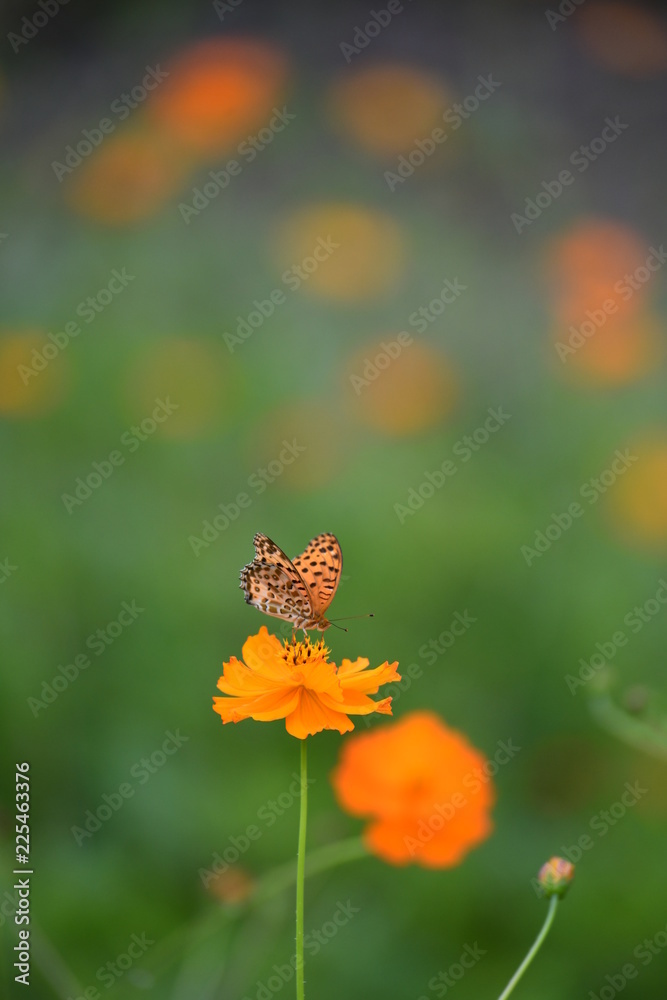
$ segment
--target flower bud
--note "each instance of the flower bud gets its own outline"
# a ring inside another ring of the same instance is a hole
[[[543,865],[538,874],[538,882],[546,897],[557,895],[562,898],[565,894],[574,877],[575,869],[573,864],[563,858],[555,856]]]

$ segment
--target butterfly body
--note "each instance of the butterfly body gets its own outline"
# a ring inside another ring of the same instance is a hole
[[[325,631],[331,624],[324,615],[337,590],[342,570],[342,553],[337,538],[332,533],[322,533],[313,538],[301,555],[292,560],[266,535],[259,533],[254,536],[255,558],[241,570],[240,579],[246,602],[267,614],[290,622],[294,629]]]

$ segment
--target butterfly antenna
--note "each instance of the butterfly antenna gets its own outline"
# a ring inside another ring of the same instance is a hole
[[[370,617],[374,617],[374,613],[368,613],[360,615],[352,616],[346,616],[342,618],[336,619],[328,619],[333,624],[338,621],[345,620],[350,620]]]
[[[348,629],[341,626],[337,625],[334,621],[330,620],[330,624],[342,631],[348,632]]]

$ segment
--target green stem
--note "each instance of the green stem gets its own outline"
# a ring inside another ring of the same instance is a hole
[[[296,1000],[304,1000],[304,894],[305,872],[306,829],[307,821],[307,744],[305,738],[301,742],[301,794],[297,862],[296,902]]]
[[[534,943],[505,989],[497,1000],[505,1000],[511,993],[515,986],[519,981],[537,953],[548,933],[553,922],[557,906],[559,899],[558,895],[553,895],[550,900],[548,912],[544,923]]]
[[[608,694],[604,693],[591,698],[589,703],[591,712],[600,724],[611,733],[627,744],[641,750],[646,753],[663,760],[667,759],[667,737],[664,733],[654,729],[641,720],[634,719],[616,705]]]

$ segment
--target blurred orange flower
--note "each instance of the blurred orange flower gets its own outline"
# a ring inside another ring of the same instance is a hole
[[[368,344],[356,352],[347,366],[347,385],[355,390],[348,392],[350,412],[356,414],[364,424],[389,436],[404,437],[420,433],[442,422],[449,414],[455,405],[459,392],[456,375],[444,355],[427,343],[411,341],[402,349],[400,339],[388,337],[385,341]]]
[[[354,727],[349,715],[366,715],[374,712],[391,715],[391,696],[376,702],[367,696],[377,693],[381,685],[400,680],[396,662],[368,670],[369,660],[362,658],[352,661],[344,659],[339,667],[327,660],[329,652],[322,639],[313,644],[308,637],[303,641],[281,642],[262,625],[258,634],[249,637],[243,647],[243,662],[234,657],[223,665],[223,674],[216,685],[228,697],[213,697],[214,709],[225,723],[251,718],[257,721],[268,721],[285,718],[287,732],[301,740],[324,729],[334,729],[342,733],[351,731]]]
[[[413,862],[431,868],[450,867],[459,863],[470,849],[485,839],[493,829],[489,814],[495,798],[494,789],[486,770],[484,756],[470,745],[464,736],[448,727],[436,714],[426,711],[412,712],[394,725],[352,738],[343,747],[340,763],[332,775],[332,782],[340,805],[353,815],[368,816],[373,818],[365,833],[365,841],[369,850],[386,861],[398,865]]]
[[[154,94],[148,105],[148,113],[159,126],[176,141],[195,155],[216,154],[242,138],[247,131],[265,124],[265,118],[271,115],[275,104],[280,102],[287,74],[287,63],[284,53],[270,42],[257,39],[232,36],[222,38],[209,38],[189,45],[169,65],[169,78]]]
[[[415,68],[391,63],[385,63],[345,72],[334,82],[330,94],[330,106],[335,123],[363,148],[381,155],[404,152],[413,148],[416,138],[426,136],[442,123],[443,113],[449,102],[449,96],[439,80]]]
[[[164,143],[147,128],[142,131],[121,133],[109,139],[96,155],[87,160],[65,185],[64,193],[70,207],[76,212],[98,223],[113,226],[123,226],[142,221],[157,212],[178,189],[186,173],[186,164],[168,143]]]
[[[664,73],[667,68],[667,32],[664,21],[656,12],[642,4],[633,4],[619,0],[598,0],[586,4],[573,21],[582,45],[593,60],[605,69],[628,77],[640,79]]]

